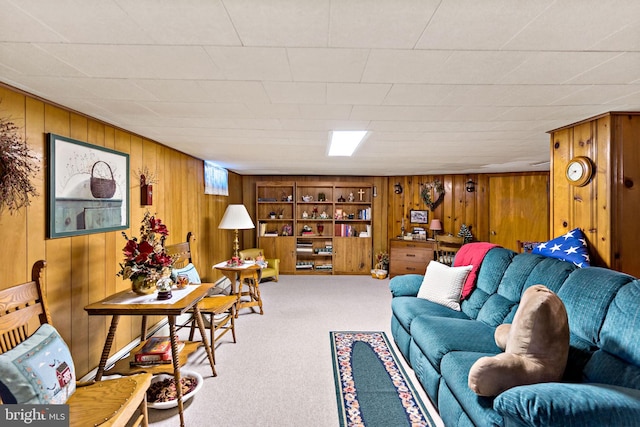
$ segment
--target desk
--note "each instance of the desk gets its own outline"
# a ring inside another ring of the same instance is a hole
[[[169,332],[172,346],[173,368],[173,373],[176,384],[180,384],[180,364],[178,348],[178,341],[176,335],[176,317],[192,308],[196,319],[212,370],[213,376],[216,376],[212,352],[205,333],[204,324],[197,303],[206,295],[213,284],[202,284],[191,290],[181,298],[174,291],[174,296],[171,300],[155,302],[151,300],[144,303],[126,303],[127,298],[136,296],[129,290],[120,292],[85,307],[88,315],[111,315],[112,319],[109,331],[107,336],[96,376],[96,381],[101,380],[117,328],[120,316],[143,316],[141,328],[141,340],[146,340],[146,316],[151,315],[167,316],[169,326]],[[182,394],[181,386],[176,388],[181,427],[184,425]]]
[[[231,293],[237,296],[235,316],[237,318],[240,308],[259,306],[261,316],[263,312],[262,302],[259,289],[260,266],[256,264],[245,264],[240,266],[234,267],[227,266],[225,261],[215,265],[214,268],[222,272],[231,282],[232,288]],[[249,279],[250,283],[248,292],[242,292],[242,287],[245,279]],[[241,300],[241,296],[249,296],[249,300],[245,301]]]

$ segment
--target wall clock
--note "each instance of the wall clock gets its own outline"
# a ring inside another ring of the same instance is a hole
[[[568,162],[566,169],[566,177],[570,184],[577,186],[584,186],[590,181],[593,175],[593,163],[588,157],[582,156],[576,156]]]

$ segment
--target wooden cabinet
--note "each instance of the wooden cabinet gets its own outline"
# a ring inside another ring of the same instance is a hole
[[[390,257],[389,273],[390,277],[405,274],[424,274],[430,261],[434,259],[435,249],[435,241],[430,241],[391,239],[389,244],[390,250]]]
[[[640,277],[640,223],[636,216],[640,208],[640,144],[640,112],[611,112],[550,131],[552,159],[551,168],[551,237],[559,236],[575,228],[580,228],[584,233],[588,244],[592,265],[602,266]],[[589,182],[582,186],[570,185],[566,177],[567,163],[576,156],[586,156],[593,164],[594,174]]]
[[[371,270],[372,250],[371,238],[334,237],[334,269],[337,274],[370,274]]]
[[[280,273],[313,274],[369,274],[372,263],[372,208],[373,188],[372,184],[357,182],[292,182],[266,181],[256,183],[256,208],[258,227],[257,245],[265,250],[265,257],[280,258]]]

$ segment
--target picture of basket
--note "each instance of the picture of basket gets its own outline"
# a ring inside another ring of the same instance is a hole
[[[92,167],[91,173],[90,184],[90,189],[93,197],[101,199],[110,198],[115,194],[116,186],[116,182],[114,178],[113,173],[109,164],[103,161],[96,161]],[[103,163],[108,168],[111,178],[100,178],[94,176],[94,171],[98,163]]]

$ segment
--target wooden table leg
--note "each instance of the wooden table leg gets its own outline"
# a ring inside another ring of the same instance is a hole
[[[147,316],[145,315],[142,316],[141,325],[141,332],[140,337],[141,341],[145,341],[146,340],[147,326]]]
[[[185,427],[184,418],[184,408],[182,398],[181,376],[180,369],[178,345],[178,340],[176,336],[176,315],[168,315],[169,331],[171,343],[174,372],[174,379],[176,387],[176,399],[178,404],[178,408],[180,420],[180,426]]]
[[[104,373],[105,368],[113,341],[116,331],[119,320],[119,315],[113,315],[109,331],[105,341],[101,358],[99,363],[98,368],[95,379],[96,381],[100,381]]]
[[[218,375],[215,369],[215,364],[211,347],[207,337],[206,331],[200,310],[196,305],[194,308],[194,316],[200,332],[202,341],[205,347],[206,352],[212,369],[212,373],[214,377]],[[213,313],[212,315],[210,328],[214,327],[213,322],[214,324]],[[215,345],[212,342],[211,345]]]

